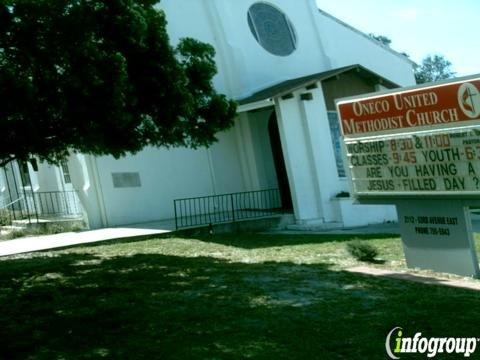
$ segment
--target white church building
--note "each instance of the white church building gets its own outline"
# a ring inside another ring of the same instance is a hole
[[[413,64],[409,59],[317,8],[316,0],[162,0],[158,5],[166,14],[171,42],[175,45],[182,37],[192,37],[215,46],[218,73],[214,81],[216,90],[239,102],[238,112],[233,128],[218,135],[219,141],[210,147],[195,150],[183,148],[146,148],[137,154],[118,159],[107,156],[98,157],[73,153],[68,161],[58,167],[45,164],[13,164],[0,174],[0,193],[5,204],[33,206],[40,215],[55,212],[82,213],[90,228],[115,226],[174,218],[184,214],[201,216],[243,201],[250,203],[238,211],[257,210],[268,207],[292,212],[296,227],[357,226],[396,220],[395,208],[389,206],[357,205],[346,194],[349,190],[341,155],[339,126],[334,99],[414,84]],[[178,208],[174,207],[174,199],[192,199]],[[76,211],[71,211],[73,198],[80,202]]]

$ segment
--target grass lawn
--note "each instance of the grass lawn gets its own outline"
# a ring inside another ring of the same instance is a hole
[[[123,241],[8,257],[0,259],[0,359],[213,359],[236,358],[285,359],[385,359],[385,336],[395,326],[402,326],[406,337],[420,330],[425,336],[480,337],[480,293],[475,291],[353,274],[344,269],[359,264],[348,255],[345,249],[349,236],[231,234],[184,238],[167,237],[142,241]],[[367,240],[377,247],[385,263],[372,266],[402,269],[404,265],[399,238],[373,235]],[[414,355],[403,355],[403,359],[415,359]]]

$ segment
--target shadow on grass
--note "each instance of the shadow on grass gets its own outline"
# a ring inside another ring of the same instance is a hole
[[[373,259],[369,260],[366,260],[360,261],[367,265],[369,264],[382,265],[386,263],[387,262],[383,259]]]
[[[196,230],[184,230],[161,234],[151,234],[132,237],[107,240],[94,243],[88,243],[88,247],[98,247],[117,244],[141,242],[152,239],[189,238],[199,240],[208,243],[212,243],[246,249],[257,249],[284,246],[288,246],[329,243],[347,242],[356,239],[364,240],[387,239],[391,238],[394,239],[400,238],[398,234],[310,234],[303,235],[293,234],[263,234],[242,232],[234,233],[223,233],[210,235],[207,228],[203,228]],[[85,246],[85,244],[76,244],[58,248],[55,250],[61,250]],[[52,250],[45,250],[41,252],[49,253]]]
[[[101,358],[124,359],[282,358],[291,359],[385,359],[385,336],[394,326],[402,326],[407,335],[421,330],[426,336],[474,336],[480,317],[477,307],[479,298],[477,292],[436,286],[429,286],[398,280],[384,279],[331,270],[327,264],[303,265],[288,263],[233,263],[206,257],[191,258],[172,256],[138,254],[126,257],[103,258],[99,255],[75,254],[57,256],[0,261],[0,359],[92,359]]]
[[[247,249],[267,248],[271,247],[288,246],[329,243],[338,243],[351,241],[352,239],[367,240],[397,238],[400,236],[393,234],[361,234],[357,235],[345,234],[311,234],[306,235],[270,234],[263,234],[259,235],[254,233],[237,233],[235,234],[230,234],[198,235],[194,238],[207,243],[213,243],[240,248]]]

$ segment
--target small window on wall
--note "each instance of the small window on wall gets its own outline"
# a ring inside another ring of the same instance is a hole
[[[68,164],[66,161],[62,161],[61,163],[62,173],[63,171],[63,176],[65,184],[70,184],[71,182],[71,178],[69,170]]]
[[[332,140],[338,175],[340,177],[346,177],[343,161],[341,146],[341,133],[339,121],[337,112],[328,112],[328,117],[331,134]]]
[[[295,51],[297,40],[293,26],[285,14],[273,6],[263,2],[257,2],[250,7],[248,11],[248,24],[251,31],[256,40],[265,50],[274,55],[281,56],[287,56]]]

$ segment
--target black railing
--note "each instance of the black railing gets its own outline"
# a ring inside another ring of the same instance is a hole
[[[174,200],[175,221],[176,229],[223,223],[233,222],[241,220],[265,217],[280,214],[282,210],[280,195],[278,188],[265,190],[234,193],[191,198],[178,199]]]
[[[57,217],[68,218],[82,216],[82,210],[77,192],[75,190],[65,191],[33,191],[32,181],[28,172],[28,166],[12,161],[7,165],[1,168],[3,172],[5,184],[5,189],[0,195],[0,223],[10,223],[14,220],[28,220],[29,223],[34,222],[39,222],[39,218],[48,218]]]
[[[17,192],[14,200],[10,197],[3,199],[0,209],[2,213],[2,217],[11,220],[28,220],[28,222],[38,222],[40,218],[63,217],[65,218],[82,216],[82,209],[76,190],[68,191],[58,191],[36,192],[29,189],[22,189],[22,192]]]
[[[82,214],[82,210],[77,192],[73,190],[71,191],[60,191],[38,192],[33,193],[37,207],[38,213],[44,216],[62,216],[66,217],[73,216],[78,216]]]

